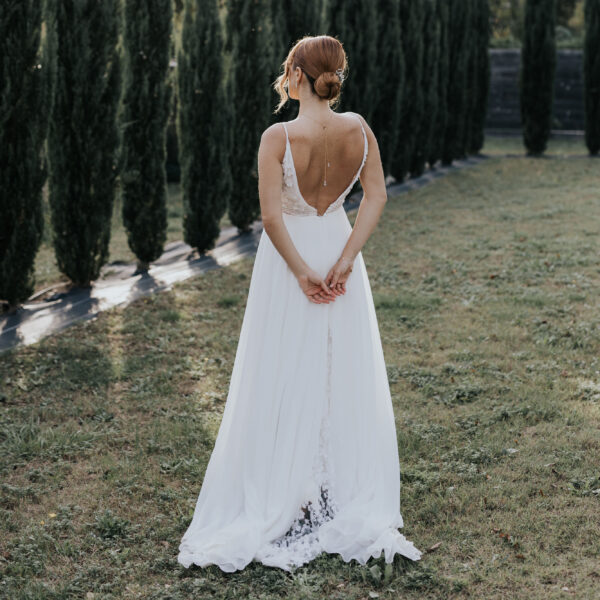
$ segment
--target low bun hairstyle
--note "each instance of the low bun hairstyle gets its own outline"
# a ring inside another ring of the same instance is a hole
[[[314,90],[317,95],[324,99],[331,100],[337,98],[340,94],[342,83],[339,76],[334,72],[322,72],[314,82],[313,87]]]
[[[287,92],[290,76],[293,70],[298,67],[302,69],[311,85],[313,93],[328,101],[331,106],[335,105],[339,99],[343,82],[347,71],[347,58],[341,42],[334,37],[324,35],[320,36],[305,36],[296,42],[282,64],[282,72],[276,80],[273,85],[281,100],[273,112],[278,113],[285,104],[289,97]]]

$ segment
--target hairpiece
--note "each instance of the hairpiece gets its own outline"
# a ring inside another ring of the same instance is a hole
[[[336,74],[340,80],[340,82],[343,82],[345,78],[343,73],[343,69],[340,68],[335,71]]]

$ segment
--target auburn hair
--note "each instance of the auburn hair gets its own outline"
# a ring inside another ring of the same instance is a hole
[[[279,112],[289,98],[287,91],[291,73],[295,68],[300,67],[307,77],[311,85],[312,91],[321,98],[327,99],[330,105],[334,106],[339,99],[343,80],[347,71],[347,60],[345,51],[341,42],[336,38],[326,35],[318,36],[304,36],[296,42],[281,65],[283,71],[272,84],[281,99],[274,112]],[[338,77],[337,71],[341,73],[343,77]]]

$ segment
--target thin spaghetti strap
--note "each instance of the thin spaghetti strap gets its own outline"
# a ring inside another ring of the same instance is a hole
[[[351,113],[355,116],[359,123],[361,127],[363,133],[364,141],[364,146],[363,159],[359,172],[362,170],[362,166],[363,166],[366,160],[366,158],[368,154],[368,139],[361,118],[355,113]]]
[[[359,123],[363,132],[366,136],[366,133],[363,126],[362,121],[358,115],[359,114],[353,113],[351,113],[355,116]]]
[[[286,142],[289,142],[288,130],[287,129],[286,123],[282,122],[282,124],[284,128],[286,136]]]

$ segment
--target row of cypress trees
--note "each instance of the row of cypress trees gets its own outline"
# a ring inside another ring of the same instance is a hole
[[[12,311],[33,292],[34,261],[42,237],[44,224],[42,189],[47,180],[52,242],[58,269],[76,285],[87,286],[97,278],[108,257],[116,185],[119,174],[123,204],[123,218],[130,246],[144,266],[161,254],[166,231],[165,164],[165,128],[169,111],[169,91],[166,79],[169,64],[171,28],[171,0],[44,0],[9,0],[0,6],[1,80],[0,107],[3,145],[1,165],[0,296]],[[40,49],[42,22],[44,26],[43,44]]]
[[[555,31],[558,17],[556,0],[527,0],[525,10],[524,38],[521,53],[521,65],[519,77],[521,116],[523,129],[523,139],[528,155],[539,156],[545,151],[551,132],[556,66],[557,61]],[[600,0],[585,0],[584,11],[586,28],[583,57],[585,128],[585,139],[590,155],[596,155],[600,149]]]
[[[246,231],[258,215],[256,151],[261,132],[272,122],[294,118],[295,102],[281,114],[272,114],[276,99],[271,86],[291,43],[303,35],[326,31],[342,40],[350,58],[350,77],[345,83],[340,109],[363,113],[378,136],[385,172],[400,181],[440,162],[447,164],[481,149],[489,75],[488,51],[489,21],[488,0],[320,0],[229,0],[223,7],[218,0],[186,0],[176,82],[166,77],[171,47],[171,5],[169,0],[64,0],[46,0],[44,16],[38,2],[10,0],[1,7],[3,55],[13,58],[2,63],[4,85],[0,102],[4,113],[2,179],[10,193],[2,197],[3,218],[0,232],[0,296],[14,304],[31,294],[33,263],[41,235],[41,189],[47,169],[42,148],[47,129],[47,165],[53,241],[59,268],[77,285],[89,285],[107,259],[116,179],[120,175],[124,220],[130,245],[144,268],[160,254],[165,238],[164,132],[170,101],[178,101],[177,123],[182,171],[185,241],[202,252],[212,247],[219,232],[219,222],[227,209],[231,223]],[[598,138],[598,0],[586,0],[586,58],[589,140]],[[535,27],[535,19],[527,22],[533,38],[547,29]],[[46,24],[43,48],[39,49],[41,18]],[[532,6],[554,0],[530,0]],[[17,103],[11,92],[26,100]]]
[[[167,230],[164,166],[164,136],[169,107],[177,100],[177,120],[184,205],[184,239],[201,252],[214,246],[224,212],[241,231],[249,229],[258,213],[256,150],[261,132],[273,121],[294,119],[298,105],[291,101],[279,115],[272,114],[276,99],[270,87],[291,44],[305,34],[331,33],[343,41],[351,66],[339,109],[360,112],[370,122],[378,138],[385,172],[398,180],[421,174],[427,165],[448,164],[481,149],[489,80],[488,44],[489,30],[489,0],[226,0],[187,0],[175,83],[168,78],[169,57],[172,53],[170,0],[44,0],[8,0],[0,6],[1,81],[0,108],[3,145],[0,149],[0,296],[14,306],[33,292],[33,263],[43,233],[42,188],[47,177],[53,242],[58,266],[76,285],[89,285],[107,259],[116,182],[119,175],[124,221],[130,246],[144,269],[162,253]],[[553,78],[555,0],[528,0],[523,54],[522,95],[524,137],[531,153],[543,153],[549,132]],[[600,0],[586,0],[585,77],[586,141],[592,155],[600,150]],[[42,21],[46,31],[40,47]]]
[[[229,173],[221,176],[233,182],[227,203],[229,220],[241,231],[247,231],[260,213],[257,189],[257,148],[262,131],[271,123],[294,118],[298,105],[291,100],[280,114],[272,114],[276,99],[270,85],[277,75],[291,44],[304,35],[326,31],[341,40],[348,54],[350,77],[345,83],[337,110],[359,112],[370,123],[378,139],[385,173],[400,181],[409,176],[417,176],[440,160],[445,164],[479,151],[482,146],[489,79],[488,47],[490,23],[488,0],[320,0],[301,2],[297,0],[228,0],[225,24],[212,6],[207,10],[196,11],[194,2],[186,2],[185,11],[195,17],[185,16],[182,50],[178,59],[179,69],[188,69],[187,55],[192,56],[205,41],[200,35],[186,37],[186,29],[200,19],[206,35],[223,40],[223,68],[212,63],[203,67],[222,74],[223,86],[234,110],[228,115],[232,136],[204,137],[204,143],[210,146],[229,143]],[[207,204],[214,207],[209,214],[204,197],[195,197],[188,172],[198,160],[186,156],[182,165],[183,193],[192,210],[206,217],[199,226],[206,230],[204,246],[198,246],[191,238],[185,240],[202,250],[210,248],[224,208],[211,192]],[[178,131],[182,147],[191,148],[200,142],[183,139],[193,134],[181,126]],[[227,113],[222,106],[216,112]]]
[[[6,205],[0,236],[0,295],[13,306],[30,295],[33,288],[33,264],[43,230],[41,191],[47,173],[52,240],[58,267],[75,285],[89,286],[107,261],[114,201],[119,177],[123,219],[129,244],[143,270],[162,253],[166,235],[165,130],[172,101],[177,101],[177,125],[182,173],[185,241],[202,252],[213,247],[219,232],[219,222],[225,212],[240,231],[247,231],[260,213],[257,189],[257,148],[261,133],[272,122],[294,118],[297,107],[292,101],[282,114],[273,114],[276,98],[271,85],[292,42],[305,35],[327,31],[342,40],[349,56],[351,75],[344,88],[340,110],[358,111],[371,123],[379,139],[386,173],[400,180],[442,160],[446,164],[482,147],[470,139],[483,139],[476,120],[465,117],[485,108],[472,90],[487,91],[488,0],[419,0],[314,0],[228,0],[223,7],[218,0],[185,0],[183,28],[175,82],[168,77],[171,42],[172,5],[170,0],[46,0],[42,2],[10,0],[2,5],[3,47],[14,59],[6,77],[28,102],[18,102],[6,92],[0,100],[15,113],[4,124],[8,168],[1,173],[21,202]],[[39,48],[42,19],[46,23],[43,50]],[[476,28],[483,23],[483,36],[477,37]],[[478,68],[477,55],[485,59]],[[448,17],[455,15],[459,28]]]

